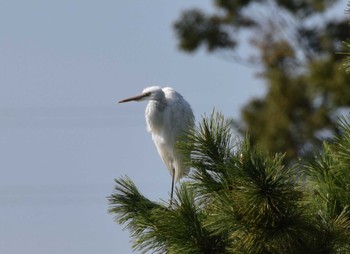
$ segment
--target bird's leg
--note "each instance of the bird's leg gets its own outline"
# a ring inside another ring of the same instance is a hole
[[[170,204],[170,208],[172,205],[173,193],[174,187],[174,183],[175,173],[175,169],[173,168],[172,180],[171,189],[171,193]]]

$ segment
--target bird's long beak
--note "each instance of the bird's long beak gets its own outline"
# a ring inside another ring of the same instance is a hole
[[[117,103],[123,103],[131,101],[136,101],[140,100],[144,97],[148,95],[146,94],[142,94],[135,96],[121,100]]]

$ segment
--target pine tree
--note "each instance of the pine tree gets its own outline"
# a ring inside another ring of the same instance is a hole
[[[226,120],[222,114],[213,112],[210,116],[204,116],[199,125],[191,131],[185,139],[179,142],[177,149],[191,153],[190,165],[192,169],[187,181],[181,181],[176,190],[176,198],[170,208],[168,203],[151,201],[141,194],[130,178],[124,177],[117,179],[114,193],[109,198],[110,207],[109,212],[114,215],[117,223],[122,224],[129,230],[133,241],[133,248],[142,252],[167,253],[247,253],[251,254],[264,253],[350,253],[350,155],[350,123],[343,118],[339,126],[340,134],[329,143],[324,143],[323,150],[314,159],[307,162],[298,162],[287,166],[283,164],[284,154],[271,154],[261,147],[253,146],[247,137],[241,140],[234,138],[230,121]]]
[[[343,55],[336,53],[341,51],[342,42],[350,37],[349,20],[341,20],[335,15],[331,17],[324,14],[340,0],[213,0],[213,10],[208,13],[197,8],[183,11],[179,18],[174,25],[174,29],[178,38],[179,49],[192,53],[205,47],[210,54],[215,54],[240,63],[250,64],[266,86],[266,94],[259,98],[254,98],[245,105],[241,112],[241,118],[234,121],[243,134],[248,132],[252,144],[261,145],[273,153],[285,152],[284,163],[290,163],[299,158],[311,156],[315,149],[321,148],[322,142],[337,132],[336,120],[340,110],[350,109],[350,76],[345,73],[341,67]],[[249,53],[241,52],[240,44],[248,48]],[[235,82],[235,88],[243,85]]]

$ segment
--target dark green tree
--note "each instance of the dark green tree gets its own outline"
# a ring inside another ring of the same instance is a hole
[[[344,49],[343,55],[345,55],[344,67],[347,74],[350,74],[350,38],[346,38],[348,39],[343,43]],[[350,1],[348,1],[348,7],[346,12],[349,14],[350,14]]]
[[[287,254],[292,253],[323,254],[350,253],[350,214],[349,210],[350,200],[350,123],[344,120],[340,123],[339,134],[329,143],[324,143],[323,150],[314,159],[307,163],[297,163],[286,166],[283,162],[284,156],[280,154],[272,154],[261,148],[252,145],[249,138],[238,140],[233,138],[231,123],[220,114],[214,112],[211,116],[203,118],[200,124],[178,145],[178,149],[191,153],[191,172],[187,181],[182,181],[176,190],[176,197],[171,207],[165,202],[154,202],[142,195],[128,176],[117,179],[114,193],[109,197],[110,207],[109,212],[115,216],[116,223],[124,224],[131,234],[134,249],[144,252],[161,253],[212,253]]]
[[[250,64],[256,69],[266,85],[267,91],[265,97],[253,99],[242,109],[241,119],[235,121],[241,133],[250,133],[250,141],[253,145],[258,144],[264,147],[273,153],[280,152],[286,153],[284,162],[290,163],[297,158],[310,156],[315,148],[320,148],[322,142],[336,132],[336,120],[340,110],[348,109],[350,105],[350,76],[345,74],[342,68],[343,55],[337,54],[341,49],[342,42],[350,36],[350,31],[347,20],[340,20],[336,17],[326,17],[325,13],[336,4],[339,0],[212,0],[216,9],[210,14],[198,9],[184,11],[174,25],[179,42],[179,47],[186,52],[194,52],[203,46],[211,53],[217,53],[231,57],[235,60]],[[241,47],[242,43],[250,45],[252,54],[242,58]]]

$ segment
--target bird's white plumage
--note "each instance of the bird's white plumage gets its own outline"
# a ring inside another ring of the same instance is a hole
[[[183,155],[176,150],[174,146],[181,136],[185,135],[194,125],[194,116],[191,108],[187,101],[177,92],[173,89],[169,87],[162,88],[157,86],[153,86],[144,89],[141,95],[133,97],[120,101],[121,102],[148,100],[148,104],[146,108],[145,115],[147,125],[147,129],[151,134],[160,156],[176,183],[182,176],[188,172],[189,168],[185,165]]]
[[[156,100],[150,100],[146,108],[145,115],[148,129],[157,148],[159,154],[172,176],[173,172],[173,168],[175,170],[174,181],[178,181],[182,176],[188,172],[189,168],[185,166],[183,155],[178,152],[174,147],[176,142],[194,125],[194,116],[190,105],[186,102],[182,96],[173,89],[169,87],[166,87],[162,89],[158,87],[145,88],[146,92],[150,89],[159,96]]]

